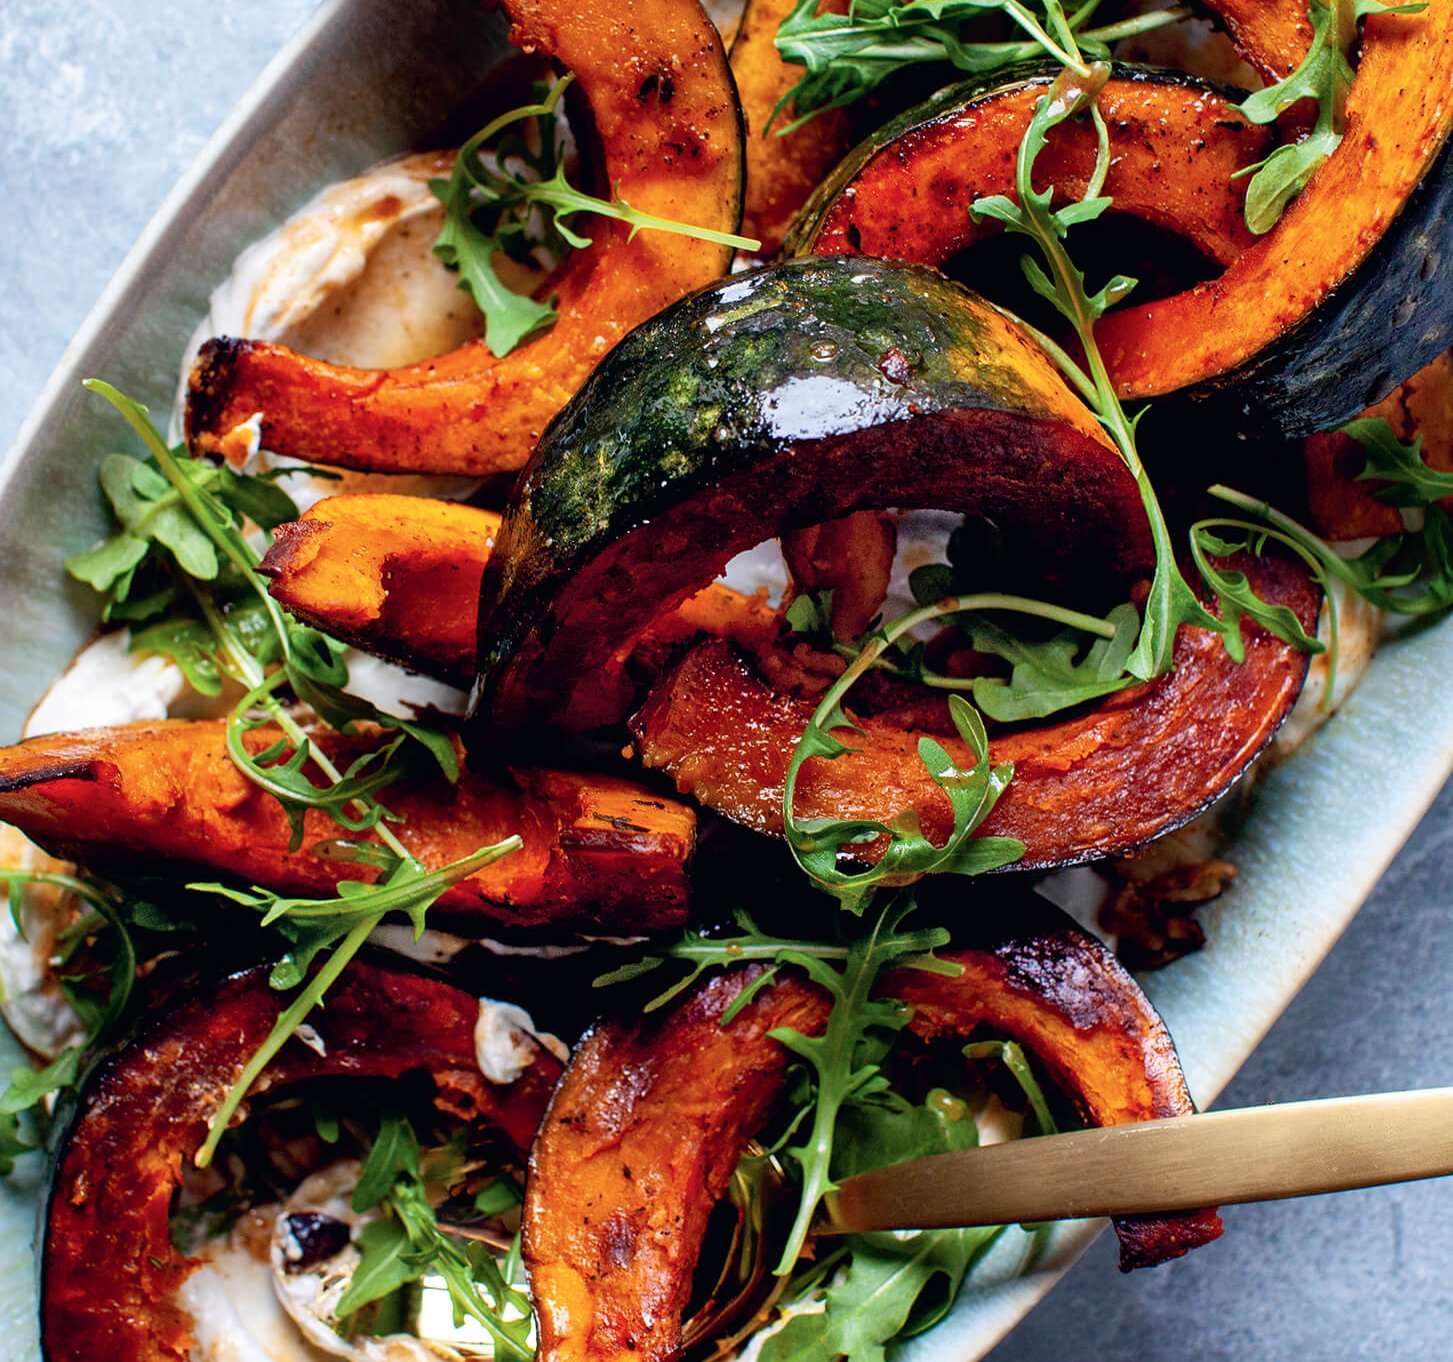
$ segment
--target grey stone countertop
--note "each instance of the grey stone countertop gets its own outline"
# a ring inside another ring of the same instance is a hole
[[[0,166],[0,442],[7,448],[52,367],[149,216],[265,62],[312,9],[311,0],[253,0],[241,6],[191,0],[86,0],[60,7],[37,0],[0,2],[0,125],[8,130]],[[1121,1278],[1107,1235],[1034,1314],[993,1353],[994,1362],[1057,1362],[1066,1357],[1164,1362],[1272,1359],[1453,1358],[1453,1303],[1444,1256],[1453,1242],[1453,1180],[1227,1211],[1226,1239],[1173,1265]],[[1446,789],[1343,939],[1228,1090],[1223,1106],[1453,1083],[1453,887],[1453,789]]]

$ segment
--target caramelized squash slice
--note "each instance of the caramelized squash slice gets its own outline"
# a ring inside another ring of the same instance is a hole
[[[744,120],[746,175],[742,234],[759,240],[761,256],[774,256],[798,211],[835,163],[852,147],[852,118],[848,109],[825,109],[803,127],[782,135],[797,113],[791,105],[783,108],[769,132],[768,123],[779,103],[799,81],[806,68],[785,62],[773,45],[779,26],[796,6],[796,0],[748,0],[730,50],[730,65],[736,82]],[[823,0],[819,13],[846,13],[848,0]]]
[[[675,1356],[706,1221],[749,1139],[763,1127],[781,1101],[791,1057],[768,1033],[779,1026],[816,1034],[826,1022],[828,1000],[815,986],[788,974],[762,989],[723,1027],[722,1018],[763,970],[751,964],[715,975],[659,1013],[605,1021],[578,1046],[532,1149],[524,1218],[524,1250],[540,1324],[540,1362],[655,1361]],[[939,955],[965,967],[959,979],[894,970],[881,981],[880,993],[913,1003],[912,1033],[925,1040],[968,1037],[978,1029],[1020,1041],[1092,1124],[1109,1125],[1193,1111],[1170,1036],[1133,980],[1108,951],[1051,908],[1014,904],[1012,929],[955,944]],[[1118,1224],[1125,1269],[1164,1261],[1222,1233],[1214,1211]]]
[[[1336,541],[1400,534],[1404,527],[1398,508],[1378,499],[1375,494],[1384,483],[1359,478],[1367,462],[1367,452],[1356,440],[1338,430],[1309,436],[1303,446],[1308,488],[1308,506],[1311,523],[1323,537]],[[1407,443],[1422,438],[1421,454],[1425,462],[1436,471],[1453,474],[1453,353],[1446,352],[1361,415],[1386,420],[1397,438]],[[1444,499],[1444,507],[1453,507],[1453,499]]]
[[[525,846],[446,890],[431,912],[431,922],[470,934],[545,926],[606,934],[656,931],[685,923],[687,902],[686,864],[694,845],[693,811],[636,784],[610,777],[540,769],[485,775],[466,769],[455,786],[428,772],[390,787],[381,797],[404,820],[395,830],[410,851],[428,866],[439,866],[518,833]],[[339,879],[370,879],[375,870],[314,853],[314,844],[347,835],[322,811],[308,812],[302,849],[289,851],[290,830],[280,803],[244,777],[227,755],[224,722],[175,720],[44,737],[0,750],[0,816],[50,852],[88,865],[149,873],[176,866],[226,876],[293,896],[331,896]],[[330,758],[345,766],[365,748],[379,746],[380,734],[365,732],[353,740],[322,730],[312,738]],[[250,750],[260,751],[281,738],[280,731],[260,727],[247,737]]]
[[[1072,717],[991,737],[991,760],[1014,763],[1015,777],[982,828],[984,834],[1018,838],[1027,848],[1016,869],[1045,869],[1129,851],[1189,820],[1226,790],[1273,735],[1303,687],[1307,655],[1259,630],[1248,632],[1245,662],[1232,663],[1218,634],[1184,627],[1176,639],[1174,673],[1118,693]],[[631,724],[642,763],[667,772],[682,792],[741,825],[781,835],[783,785],[789,758],[812,715],[813,703],[774,690],[723,642],[697,645],[656,689]],[[905,809],[914,809],[928,838],[942,844],[952,830],[952,810],[917,755],[918,731],[887,718],[858,715],[848,754],[836,760],[812,759],[803,766],[797,785],[797,816],[891,821]],[[1321,597],[1300,568],[1282,559],[1236,561],[1263,598],[1292,608],[1309,632],[1314,628]],[[957,761],[972,765],[973,757],[957,738],[940,738]],[[867,860],[882,848],[859,848]]]
[[[473,674],[479,583],[501,521],[496,512],[429,498],[384,494],[345,494],[318,501],[298,521],[280,525],[259,570],[271,579],[269,591],[290,613],[348,644],[457,685],[467,686]]]
[[[280,526],[259,570],[270,579],[270,593],[296,616],[347,644],[464,688],[473,678],[480,582],[501,520],[495,512],[429,498],[383,494],[345,494],[318,501],[300,520]],[[778,632],[778,615],[761,596],[748,596],[714,583],[656,621],[636,643],[613,661],[599,683],[623,688],[631,696],[640,696],[642,678],[655,679],[678,646],[700,631],[755,647],[768,643]]]
[[[622,222],[592,222],[593,245],[574,253],[550,285],[558,295],[559,319],[548,332],[500,359],[478,340],[437,359],[392,370],[360,370],[313,359],[275,344],[225,338],[207,342],[189,380],[188,441],[197,451],[222,453],[228,432],[260,412],[264,447],[313,462],[373,471],[481,475],[520,468],[549,421],[606,352],[634,325],[727,270],[729,248],[663,232],[632,233]],[[548,56],[578,76],[605,159],[603,181],[634,208],[727,233],[738,225],[743,172],[740,113],[721,41],[696,0],[505,0],[516,47]]]
[[[150,1019],[132,1041],[89,1075],[60,1144],[51,1181],[41,1252],[41,1321],[44,1355],[52,1362],[186,1362],[192,1342],[192,1319],[173,1297],[178,1286],[199,1264],[173,1247],[169,1219],[185,1161],[200,1146],[220,1101],[269,1033],[288,999],[268,986],[266,969],[253,969],[224,980]],[[418,1071],[432,1079],[440,1109],[495,1128],[509,1145],[522,1152],[533,1135],[561,1069],[559,1061],[539,1046],[525,1074],[507,1087],[485,1082],[474,1055],[478,999],[435,978],[361,959],[351,963],[309,1020],[319,1042],[315,1048],[292,1039],[259,1078],[254,1094],[331,1076],[391,1078]]]
[[[792,254],[867,255],[940,265],[1001,230],[992,221],[975,222],[969,212],[976,198],[1014,192],[1018,149],[1035,107],[1054,77],[1053,71],[1036,69],[953,86],[885,125],[842,162],[809,203],[785,246]],[[1245,181],[1230,178],[1267,155],[1275,143],[1272,133],[1239,115],[1230,96],[1190,76],[1121,66],[1098,98],[1109,133],[1112,159],[1103,192],[1114,198],[1114,210],[1170,230],[1192,243],[1209,260],[1227,266],[1254,241],[1244,222]],[[1052,184],[1068,199],[1082,198],[1096,160],[1096,135],[1088,120],[1056,127],[1036,166],[1041,186]]]

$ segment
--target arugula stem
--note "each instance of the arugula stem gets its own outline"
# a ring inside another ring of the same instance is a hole
[[[279,1018],[266,1039],[252,1055],[210,1120],[206,1139],[194,1156],[196,1167],[208,1167],[222,1137],[242,1101],[262,1072],[313,1009],[362,947],[384,914],[371,912],[352,928]]]

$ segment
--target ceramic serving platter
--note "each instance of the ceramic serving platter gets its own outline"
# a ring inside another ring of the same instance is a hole
[[[7,611],[7,656],[0,674],[0,742],[13,740],[31,706],[95,628],[93,603],[63,572],[63,559],[98,539],[107,526],[96,488],[96,464],[117,438],[114,416],[78,386],[84,376],[102,376],[165,413],[170,404],[180,357],[214,287],[243,248],[278,224],[321,186],[400,152],[447,144],[454,114],[470,105],[489,69],[507,49],[503,17],[482,14],[477,0],[329,0],[263,74],[153,220],[62,360],[0,474],[0,565]],[[1211,1103],[1331,947],[1453,769],[1453,706],[1429,705],[1453,670],[1453,628],[1444,624],[1385,644],[1341,714],[1259,784],[1231,855],[1241,871],[1231,889],[1204,915],[1207,948],[1144,980],[1177,1040],[1192,1090],[1202,1105]],[[909,1350],[914,1362],[968,1362],[983,1355],[1030,1309],[1089,1242],[1099,1225],[1059,1226],[1032,1272],[967,1289],[949,1320]],[[0,1359],[31,1362],[38,1356],[32,1240],[41,1171],[32,1163],[0,1190]],[[7,1034],[0,1041],[0,1064],[6,1070],[17,1054]]]

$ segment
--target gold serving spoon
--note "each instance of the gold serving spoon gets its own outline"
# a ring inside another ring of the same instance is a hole
[[[849,1178],[829,1197],[820,1233],[980,1226],[1186,1210],[1198,1207],[1290,1198],[1453,1174],[1453,1087],[1228,1110],[1019,1140],[928,1157]]]

